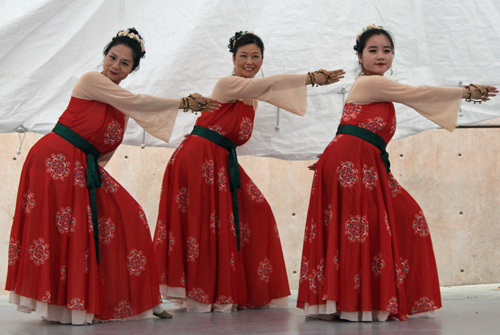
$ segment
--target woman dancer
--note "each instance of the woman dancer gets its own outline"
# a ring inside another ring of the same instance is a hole
[[[343,71],[319,71],[309,75],[280,75],[258,79],[253,79],[263,63],[264,46],[260,38],[252,33],[239,33],[230,39],[229,50],[233,54],[234,76],[220,79],[213,90],[212,97],[222,102],[222,107],[216,113],[203,115],[197,120],[195,128],[191,134],[174,152],[167,166],[163,182],[158,219],[154,240],[159,272],[161,276],[161,290],[163,297],[185,299],[188,311],[202,312],[217,311],[230,312],[239,307],[256,307],[268,305],[286,305],[289,288],[277,227],[270,207],[263,195],[237,162],[234,149],[248,141],[252,133],[253,123],[257,100],[265,101],[296,114],[303,115],[306,107],[306,85],[316,81],[320,84],[330,84],[343,78]]]
[[[102,153],[106,160],[122,141],[127,117],[131,116],[153,135],[168,141],[178,110],[191,104],[193,109],[217,109],[218,105],[198,95],[196,99],[204,105],[196,104],[194,98],[172,99],[133,94],[117,85],[138,67],[140,60],[145,54],[143,39],[134,28],[119,32],[104,49],[103,72],[88,72],[76,83],[68,106],[53,131],[37,142],[30,151],[22,171],[9,247],[9,262],[6,290],[10,291],[10,302],[17,304],[20,311],[27,312],[36,311],[46,320],[77,324],[90,323],[94,320],[141,319],[150,316],[153,310],[160,317],[170,317],[162,308],[150,231],[142,208],[97,162]]]
[[[355,81],[347,98],[337,135],[323,153],[316,165],[305,232],[298,301],[297,306],[311,316],[326,315],[354,321],[386,320],[392,316],[404,321],[409,314],[430,312],[441,307],[438,277],[428,226],[421,209],[411,196],[400,186],[390,171],[388,156],[384,148],[395,132],[396,120],[393,102],[403,103],[449,131],[455,128],[461,98],[485,100],[499,92],[493,87],[472,84],[465,88],[415,87],[398,83],[383,77],[384,73],[391,68],[394,52],[394,45],[390,34],[380,27],[370,26],[357,39],[355,48],[363,72]]]

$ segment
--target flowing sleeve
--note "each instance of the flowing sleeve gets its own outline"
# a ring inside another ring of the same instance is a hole
[[[307,75],[298,75],[282,74],[264,78],[245,78],[237,76],[225,77],[220,79],[215,86],[211,97],[222,102],[226,102],[243,99],[254,99],[264,101],[298,115],[303,116],[305,113],[307,105],[307,90],[306,85]]]
[[[354,83],[347,98],[346,102],[363,105],[375,102],[396,102],[409,106],[428,119],[449,131],[453,131],[457,124],[458,113],[463,93],[463,89],[459,88],[427,86],[417,86],[417,87],[399,83],[381,76],[367,76],[357,78]]]
[[[180,99],[164,98],[141,94],[135,94],[117,85],[100,73],[96,72],[89,72],[82,76],[73,89],[72,96],[78,98],[88,100],[94,100],[111,105],[126,115],[132,118],[143,128],[152,135],[164,141],[168,142],[170,138],[177,115],[179,106]]]

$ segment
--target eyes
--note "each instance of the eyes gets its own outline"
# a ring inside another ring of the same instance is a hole
[[[127,61],[122,61],[121,64],[126,67],[127,67],[131,64]],[[109,58],[113,59],[111,60],[115,60],[118,58],[114,55],[109,55]]]
[[[258,60],[262,57],[260,55],[256,54],[254,55],[252,55],[252,59],[257,60]],[[240,56],[238,57],[245,59],[249,56],[245,54],[240,54]]]
[[[385,48],[382,52],[386,54],[391,53],[392,53],[392,50],[389,48]],[[374,54],[375,53],[378,51],[375,49],[370,49],[369,52]]]

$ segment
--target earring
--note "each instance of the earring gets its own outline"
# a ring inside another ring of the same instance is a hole
[[[265,75],[262,67],[261,66],[260,70],[262,78],[265,78]]]
[[[391,66],[390,70],[390,74],[392,77],[393,73],[393,70]]]

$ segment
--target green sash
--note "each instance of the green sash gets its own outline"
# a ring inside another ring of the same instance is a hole
[[[87,155],[87,186],[89,190],[92,218],[94,237],[97,260],[99,263],[101,259],[100,254],[99,239],[97,206],[96,197],[96,187],[102,187],[102,182],[101,175],[98,163],[98,160],[101,154],[97,149],[86,140],[75,132],[61,123],[57,123],[52,131],[82,151]]]
[[[225,149],[229,152],[228,161],[228,167],[230,178],[230,188],[232,195],[232,202],[236,234],[238,250],[240,250],[240,235],[239,212],[237,193],[237,188],[240,188],[240,178],[239,167],[237,159],[236,150],[237,145],[230,140],[216,132],[204,127],[195,126],[191,134],[202,137],[216,144]]]
[[[373,145],[379,149],[386,168],[387,173],[391,172],[390,171],[390,166],[389,155],[386,150],[387,143],[385,142],[383,138],[376,134],[366,129],[357,126],[345,124],[343,125],[339,125],[337,132],[337,134],[348,134],[359,138]]]

